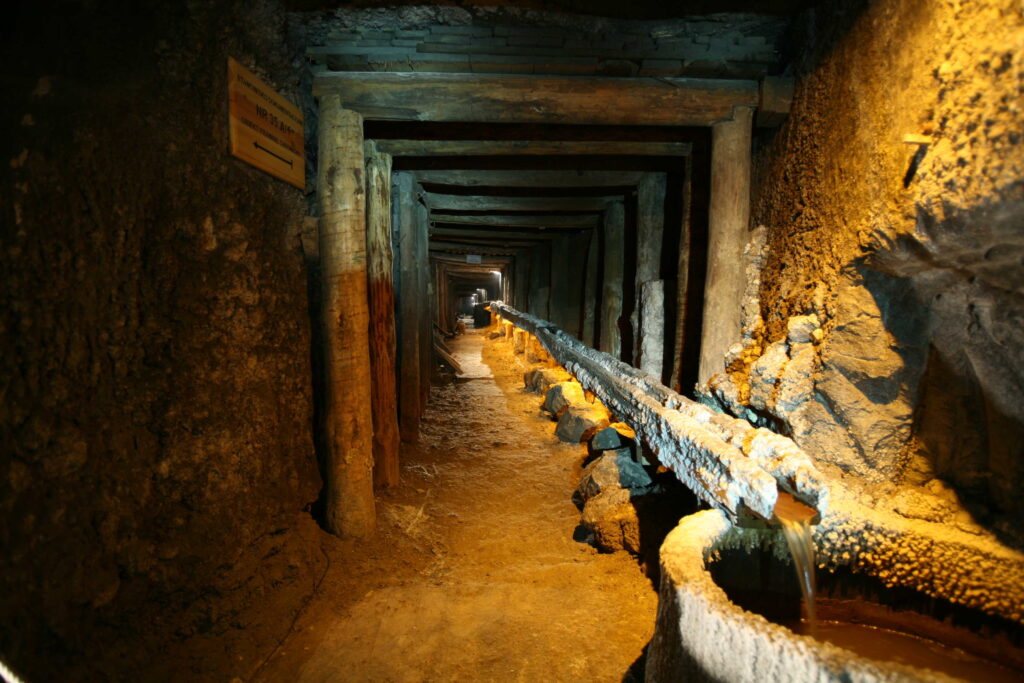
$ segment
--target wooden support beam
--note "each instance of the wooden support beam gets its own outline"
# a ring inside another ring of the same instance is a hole
[[[370,356],[372,377],[372,409],[374,425],[374,483],[381,488],[399,484],[399,437],[395,363],[396,347],[395,324],[395,292],[393,276],[393,258],[391,238],[391,156],[377,152],[372,140],[365,144],[366,170],[367,263],[370,313]]]
[[[707,126],[732,117],[733,107],[756,106],[760,97],[758,81],[679,78],[629,78],[440,73],[358,72],[318,73],[313,82],[313,96],[338,95],[344,107],[360,112],[367,120],[555,124]]]
[[[452,253],[492,255],[513,255],[521,246],[506,247],[485,245],[480,244],[474,245],[467,244],[463,242],[451,241],[431,240],[429,245],[431,252],[439,251]]]
[[[685,160],[682,193],[682,207],[676,281],[676,328],[674,334],[674,345],[672,357],[673,364],[669,387],[678,392],[682,392],[683,355],[685,345],[686,331],[691,323],[688,319],[688,306],[691,248],[692,179],[693,164],[692,157]]]
[[[544,319],[549,319],[550,278],[551,268],[551,244],[545,243],[534,247],[531,252],[531,271],[529,295],[530,313]]]
[[[467,187],[542,187],[546,188],[577,187],[632,187],[638,185],[645,173],[633,171],[587,171],[581,170],[567,171],[509,170],[421,170],[415,172],[416,180],[421,183]]]
[[[576,196],[556,197],[513,197],[470,195],[451,195],[423,192],[424,201],[431,209],[437,211],[500,211],[504,212],[527,211],[602,211],[608,201],[612,201],[618,197],[580,197]]]
[[[439,241],[449,243],[457,243],[465,245],[467,249],[478,245],[485,247],[516,248],[526,248],[534,246],[535,244],[544,240],[532,239],[516,239],[504,238],[500,236],[468,237],[459,235],[453,236],[448,235],[434,236],[432,232],[431,237],[431,246]]]
[[[419,271],[417,260],[417,235],[416,204],[413,198],[415,183],[410,173],[396,173],[394,197],[398,206],[399,226],[399,263],[400,271],[399,294],[399,413],[401,438],[408,442],[418,442],[421,413],[420,396],[420,360],[419,356],[422,307],[420,302]]]
[[[622,311],[624,268],[624,246],[625,214],[622,202],[613,202],[605,213],[603,231],[604,249],[601,324],[599,339],[599,349],[618,359],[621,355],[621,336],[619,328],[619,321]]]
[[[536,230],[531,231],[491,229],[485,230],[474,229],[470,226],[462,227],[448,227],[446,223],[444,227],[435,226],[430,229],[430,235],[439,237],[476,238],[501,241],[514,240],[552,240],[560,234],[576,234],[578,231]]]
[[[581,340],[586,346],[593,347],[595,343],[596,335],[595,325],[597,320],[596,310],[598,297],[599,261],[599,237],[596,231],[590,231],[586,260],[584,292],[583,297],[583,314]]]
[[[322,272],[326,391],[325,419],[326,439],[326,528],[339,537],[362,539],[371,536],[375,528],[375,507],[373,489],[373,422],[371,408],[370,355],[367,335],[368,319],[362,118],[358,113],[344,109],[338,96],[327,95],[320,101],[318,192],[320,215],[319,237]]]
[[[666,174],[648,174],[638,186],[637,201],[637,259],[635,279],[635,297],[633,318],[634,344],[633,356],[637,367],[661,380],[664,361],[664,311],[660,307],[664,301],[663,283],[660,279],[660,271],[663,240],[666,187]],[[661,285],[649,284],[661,281]]]
[[[700,385],[724,369],[724,359],[729,347],[740,339],[741,304],[746,281],[743,250],[747,240],[750,209],[751,131],[753,111],[750,107],[737,108],[735,119],[715,125],[712,132],[711,187],[709,214],[708,256],[699,372],[698,379]]]
[[[477,226],[518,227],[541,227],[552,230],[561,229],[571,229],[592,228],[598,225],[600,218],[600,213],[595,211],[573,215],[566,214],[562,215],[532,215],[528,214],[478,215],[447,213],[440,211],[433,211],[430,216],[433,223],[462,224]]]
[[[380,150],[396,157],[414,156],[425,157],[448,156],[629,156],[682,157],[691,155],[693,144],[684,142],[608,141],[493,140],[425,140],[377,139],[377,143]]]
[[[420,325],[419,348],[420,372],[419,385],[420,415],[426,410],[429,399],[431,375],[434,364],[432,333],[432,327],[435,317],[436,307],[434,303],[435,292],[429,255],[429,243],[427,208],[422,204],[416,201],[416,257],[418,276],[417,304],[419,308],[418,320]],[[415,201],[411,194],[407,201]]]

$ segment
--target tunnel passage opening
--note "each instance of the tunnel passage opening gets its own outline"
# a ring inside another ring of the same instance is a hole
[[[696,383],[699,352],[707,223],[708,179],[691,177],[708,169],[709,136],[707,127],[503,124],[365,121],[365,136],[393,155],[393,172],[413,176],[416,199],[427,207],[430,258],[435,263],[438,322],[444,330],[453,329],[462,285],[442,281],[459,270],[458,261],[500,269],[504,283],[499,292],[488,294],[553,322],[595,348],[614,349],[620,358],[641,365],[641,326],[658,324],[658,340],[646,352],[650,359],[646,368],[680,389]],[[641,288],[648,281],[657,281],[659,298],[641,318]],[[662,185],[661,193],[648,200],[640,183],[655,177]],[[609,201],[623,203],[623,216],[605,209]],[[621,230],[609,227],[608,218],[622,221]],[[614,257],[622,264],[609,270],[607,258]]]

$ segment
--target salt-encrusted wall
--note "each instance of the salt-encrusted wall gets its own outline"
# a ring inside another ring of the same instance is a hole
[[[727,359],[730,371],[710,384],[719,401],[790,433],[810,453],[884,492],[890,483],[921,484],[937,496],[926,505],[895,495],[887,500],[907,515],[981,524],[1019,545],[1018,521],[1024,509],[1024,366],[1024,111],[1024,7],[1017,1],[892,0],[870,3],[828,2],[798,19],[793,41],[808,41],[808,52],[796,55],[797,88],[789,119],[777,133],[762,138],[757,158],[752,224],[765,226],[763,251],[751,249],[752,281],[744,341]],[[921,147],[905,136],[930,143],[914,169],[912,159]]]
[[[299,234],[306,206],[303,193],[229,156],[227,136],[227,57],[234,56],[291,98],[297,91],[298,71],[284,45],[285,14],[274,2],[186,2],[18,3],[4,28],[1,113],[6,146],[0,191],[0,610],[0,657],[28,680],[158,680],[195,676],[188,661],[148,657],[196,634],[257,633],[249,607],[278,608],[286,621],[320,571],[318,548],[295,543],[293,531],[320,490],[313,447],[309,315]]]

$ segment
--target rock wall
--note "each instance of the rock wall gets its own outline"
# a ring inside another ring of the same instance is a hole
[[[806,41],[810,48],[796,62],[798,80],[790,118],[772,138],[764,139],[757,157],[753,224],[766,226],[764,251],[753,249],[751,265],[759,279],[748,295],[744,339],[730,353],[728,371],[708,383],[717,402],[789,433],[808,452],[869,484],[929,484],[932,490],[951,486],[969,515],[1017,545],[1024,499],[1014,493],[1024,487],[1024,409],[1018,399],[1024,388],[1024,155],[1020,130],[1024,56],[1024,11],[1017,2],[962,3],[951,0],[893,0],[875,3],[828,2],[798,19],[793,44]],[[910,135],[931,141],[926,148],[904,139]]]
[[[299,237],[305,205],[303,193],[234,159],[228,154],[226,71],[230,54],[295,99],[298,71],[284,40],[286,16],[272,1],[181,3],[22,3],[5,29],[2,111],[7,153],[0,190],[0,398],[0,615],[0,657],[30,680],[123,678],[132,661],[147,672],[147,646],[165,649],[193,634],[246,628],[244,605],[272,599],[272,588],[304,579],[316,568],[306,547],[289,545],[287,530],[318,495],[319,481],[311,435],[312,401],[307,283]]]

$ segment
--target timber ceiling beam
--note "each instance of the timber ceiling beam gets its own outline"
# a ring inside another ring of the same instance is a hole
[[[429,232],[430,236],[461,238],[468,238],[502,240],[522,240],[549,241],[561,235],[567,235],[576,234],[576,231],[551,231],[541,230],[526,232],[522,231],[478,230],[437,227],[432,227]]]
[[[513,259],[506,255],[493,256],[483,255],[482,264],[467,264],[465,258],[443,253],[431,252],[431,259],[440,263],[451,269],[463,273],[468,277],[472,275],[491,275],[493,270],[500,270],[502,266],[509,265]],[[517,255],[524,250],[520,250]]]
[[[621,199],[621,195],[606,197],[581,197],[577,196],[557,197],[517,197],[466,195],[449,195],[425,192],[422,196],[427,207],[433,211],[446,212],[451,211],[491,211],[495,212],[550,211],[567,211],[575,212],[602,211],[608,202]]]
[[[692,153],[692,144],[683,142],[607,141],[557,141],[535,140],[424,140],[376,139],[377,149],[394,157],[413,156],[421,157],[498,156],[614,156],[685,157]]]
[[[598,212],[582,213],[577,215],[541,214],[532,215],[528,214],[498,214],[480,215],[449,213],[441,211],[430,212],[430,220],[436,224],[462,224],[472,226],[489,226],[503,228],[515,228],[532,227],[550,229],[579,229],[596,227],[599,221],[599,216]]]
[[[358,112],[367,120],[451,122],[618,125],[708,126],[732,118],[733,108],[739,106],[757,107],[760,101],[758,81],[684,78],[618,78],[495,74],[491,75],[427,72],[334,72],[316,75],[313,85],[313,96],[338,95],[344,108]]]
[[[545,188],[614,187],[627,187],[636,186],[644,176],[644,172],[622,171],[549,171],[527,170],[423,170],[413,172],[417,182],[436,185],[453,185],[465,187],[541,187]]]
[[[431,253],[438,252],[443,252],[461,254],[504,255],[514,255],[518,250],[514,248],[495,247],[481,245],[477,246],[469,246],[458,242],[440,241],[431,240],[429,246]]]

